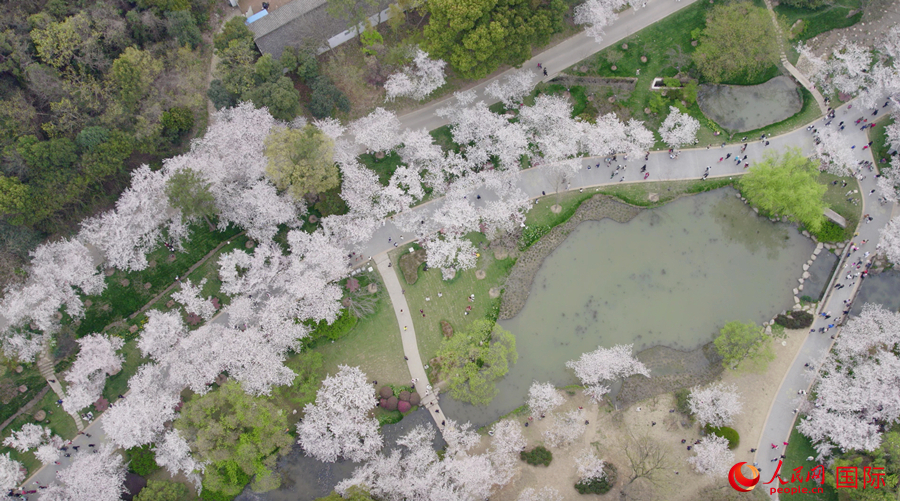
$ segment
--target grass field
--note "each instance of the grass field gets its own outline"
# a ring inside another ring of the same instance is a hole
[[[58,397],[52,390],[47,392],[41,400],[25,414],[21,415],[11,422],[9,426],[0,434],[0,442],[27,423],[32,423],[47,427],[65,440],[74,438],[78,432],[74,420],[56,404]],[[41,467],[41,462],[35,458],[32,452],[21,453],[11,448],[4,448],[10,452],[10,458],[19,461],[27,468],[29,476]],[[47,418],[42,422],[38,423],[32,416],[40,410],[44,410],[47,414]]]
[[[210,232],[205,223],[192,225],[191,241],[185,243],[186,252],[175,252],[175,261],[169,261],[170,253],[161,245],[147,256],[148,261],[154,261],[155,265],[144,270],[126,273],[117,269],[113,275],[106,278],[107,288],[98,296],[84,297],[92,302],[92,306],[85,308],[85,316],[75,328],[78,337],[97,332],[102,332],[104,327],[137,311],[161,291],[174,282],[176,276],[183,276],[187,270],[220,243],[239,233],[239,229],[232,227],[223,232],[216,231]],[[150,283],[150,289],[144,287],[146,283]]]
[[[837,0],[817,9],[805,9],[782,4],[775,7],[775,12],[785,20],[787,28],[791,28],[797,20],[803,20],[805,28],[790,42],[795,43],[799,40],[807,40],[827,31],[852,26],[862,19],[861,0]],[[859,10],[855,15],[848,17],[849,12]]]
[[[21,364],[24,370],[19,374],[14,370],[18,364],[12,361],[6,361],[0,368],[1,373],[0,378],[0,396],[2,396],[2,405],[0,405],[0,422],[4,421],[16,413],[19,408],[31,401],[47,384],[36,364]],[[19,392],[19,386],[25,386],[26,392]]]
[[[850,239],[855,231],[862,214],[862,206],[860,202],[862,194],[858,192],[859,191],[860,187],[856,178],[851,176],[845,178],[822,172],[819,176],[818,181],[829,187],[824,196],[824,200],[829,207],[847,220],[847,227],[844,232],[844,239]],[[846,196],[847,192],[855,189],[857,192],[849,196]],[[846,187],[842,187],[841,180],[845,180],[848,184]],[[854,204],[847,199],[850,198],[856,200],[859,204]],[[838,181],[835,186],[834,181]]]
[[[816,457],[817,453],[808,439],[795,429],[793,429],[784,452],[785,457],[780,473],[785,480],[790,480],[795,468],[801,467],[804,480],[809,470],[821,463],[805,460],[809,456]],[[789,499],[793,501],[838,501],[837,493],[831,486],[826,485],[821,494],[798,493],[789,495]],[[790,487],[804,487],[808,488],[819,487],[817,483],[811,482],[797,482],[789,484]],[[770,480],[767,478],[760,481],[764,482]]]
[[[374,313],[359,319],[356,325],[347,335],[333,342],[323,339],[313,349],[323,355],[323,368],[326,373],[335,374],[338,370],[338,365],[359,366],[362,371],[366,373],[369,379],[378,381],[379,385],[386,384],[407,384],[411,377],[403,357],[403,351],[400,335],[400,331],[390,298],[386,292],[380,277],[373,265],[373,273],[378,276],[379,298]]]
[[[493,306],[499,304],[499,298],[493,300],[489,296],[489,290],[493,287],[502,287],[515,260],[511,258],[500,260],[495,259],[492,252],[480,250],[476,268],[457,273],[456,277],[449,281],[442,280],[442,272],[436,268],[423,271],[424,265],[420,266],[416,284],[409,285],[398,270],[400,283],[404,287],[406,299],[413,315],[419,351],[424,363],[427,365],[436,352],[443,338],[440,321],[447,320],[456,332],[465,328],[473,321],[488,316]],[[399,270],[398,259],[401,253],[408,252],[410,245],[404,245],[389,254],[394,269]],[[474,233],[467,235],[479,249],[487,240],[479,233]],[[485,270],[486,278],[480,281],[476,278],[476,270]],[[467,300],[470,294],[475,294],[475,300],[471,302]],[[419,310],[424,311],[426,317],[420,316]],[[466,316],[467,306],[473,307]]]
[[[871,149],[873,157],[878,164],[879,170],[888,167],[891,158],[889,154],[891,150],[890,146],[887,142],[885,130],[887,126],[893,124],[894,121],[892,117],[879,120],[874,127],[867,130],[868,139],[873,142]],[[887,162],[880,163],[883,158]]]

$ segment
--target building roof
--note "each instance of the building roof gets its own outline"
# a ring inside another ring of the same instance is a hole
[[[328,0],[294,0],[289,3],[269,12],[267,16],[254,22],[249,25],[250,30],[254,32],[255,38],[259,38],[289,23],[297,18],[306,14],[326,4]]]

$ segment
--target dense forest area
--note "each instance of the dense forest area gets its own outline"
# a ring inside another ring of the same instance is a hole
[[[214,14],[212,0],[51,0],[44,2],[2,2],[0,21],[0,224],[0,275],[6,283],[27,256],[27,251],[49,234],[73,232],[77,221],[114,201],[128,181],[128,171],[142,163],[153,163],[177,151],[184,138],[204,127],[207,115],[205,93],[211,46],[204,41]]]

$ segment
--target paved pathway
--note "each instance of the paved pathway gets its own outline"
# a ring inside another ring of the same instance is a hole
[[[869,195],[876,185],[875,173],[864,169],[859,177],[864,177],[860,183],[863,202],[862,212],[873,218],[869,223],[862,221],[857,228],[858,236],[854,237],[854,242],[869,241],[847,257],[847,249],[841,254],[842,261],[829,286],[829,292],[824,301],[820,303],[817,312],[832,312],[832,318],[827,320],[818,314],[812,328],[817,332],[810,332],[790,368],[784,377],[770,409],[757,449],[756,458],[764,482],[771,480],[778,463],[770,461],[784,453],[783,442],[788,441],[796,416],[794,411],[800,404],[798,390],[809,390],[812,384],[805,363],[814,364],[829,352],[834,340],[831,335],[839,335],[840,327],[821,334],[817,329],[840,322],[843,310],[849,309],[843,302],[854,297],[861,283],[859,279],[846,279],[845,275],[851,270],[857,271],[854,266],[843,267],[845,262],[870,261],[874,256],[880,236],[878,231],[890,221],[894,204],[881,205],[877,200],[877,194]],[[862,150],[867,141],[864,131],[848,127],[844,132],[857,147],[853,150],[857,159],[873,161],[870,149]],[[861,112],[856,109],[848,110],[846,105],[837,111],[837,121],[849,121],[850,126],[862,115],[871,118],[871,110]],[[832,287],[839,283],[845,286],[839,290]],[[779,446],[777,452],[770,447],[773,443]]]
[[[422,398],[422,402],[430,412],[439,430],[443,432],[445,419],[433,390],[427,389],[430,385],[419,353],[414,326],[404,291],[393,268],[388,266],[390,262],[388,252],[383,252],[374,258],[394,308],[395,315],[398,320],[399,331],[405,356],[410,374],[413,379],[418,381],[416,388]]]
[[[781,26],[776,17],[776,14],[772,5],[771,0],[764,0],[766,6],[772,19],[774,25],[781,50],[780,59],[782,64],[794,78],[800,82],[814,97],[823,115],[827,112],[827,106],[823,97],[816,87],[792,64],[788,60],[784,51],[785,42],[783,33]]]

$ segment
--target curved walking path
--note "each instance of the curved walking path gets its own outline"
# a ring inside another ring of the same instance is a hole
[[[433,390],[428,389],[429,382],[419,353],[414,326],[409,307],[406,301],[405,295],[396,273],[388,266],[390,259],[387,252],[383,252],[373,258],[382,277],[393,306],[395,315],[397,319],[405,357],[411,377],[418,382],[416,389],[420,394],[422,403],[429,411],[434,419],[439,431],[443,432],[445,419]]]
[[[771,0],[763,0],[771,17],[776,31],[780,48],[781,46],[780,60],[782,64],[792,76],[806,88],[814,97],[822,113],[825,114],[828,108],[823,97],[817,88],[810,82],[808,78],[804,75],[792,64],[787,59],[784,49],[785,45],[783,31],[779,22],[778,23],[776,14],[772,5]]]
[[[849,270],[858,271],[850,265],[845,269],[844,264],[862,259],[864,263],[873,260],[880,236],[879,232],[890,220],[895,207],[894,203],[880,204],[875,195],[868,195],[876,186],[875,171],[862,170],[860,188],[863,200],[862,213],[871,215],[871,222],[860,221],[854,241],[860,249],[854,252],[849,248],[842,251],[840,263],[829,285],[829,290],[824,300],[818,306],[816,319],[810,328],[816,332],[809,332],[791,367],[785,375],[773,400],[757,449],[756,457],[763,483],[769,481],[775,473],[778,462],[770,461],[784,453],[783,443],[788,441],[798,415],[793,411],[800,406],[799,390],[809,390],[814,382],[806,372],[819,369],[815,365],[828,353],[840,332],[840,326],[819,334],[819,328],[840,323],[843,311],[850,308],[845,306],[844,301],[853,299],[862,282],[859,278],[847,279],[845,275]],[[868,160],[877,166],[870,149],[861,149],[867,142],[866,133],[856,127],[843,131],[850,137],[850,143],[857,146],[853,151],[857,160]],[[836,119],[849,122],[848,128],[860,115],[870,119],[872,110],[848,109],[846,105],[837,110]],[[827,320],[818,313],[831,312],[833,317]],[[836,284],[844,284],[842,289],[834,289]],[[818,463],[809,462],[807,470]],[[779,446],[777,450],[770,448],[773,443]],[[809,369],[804,366],[809,362],[813,367]],[[863,240],[867,240],[866,244],[858,245]],[[786,476],[783,468],[780,476]]]

